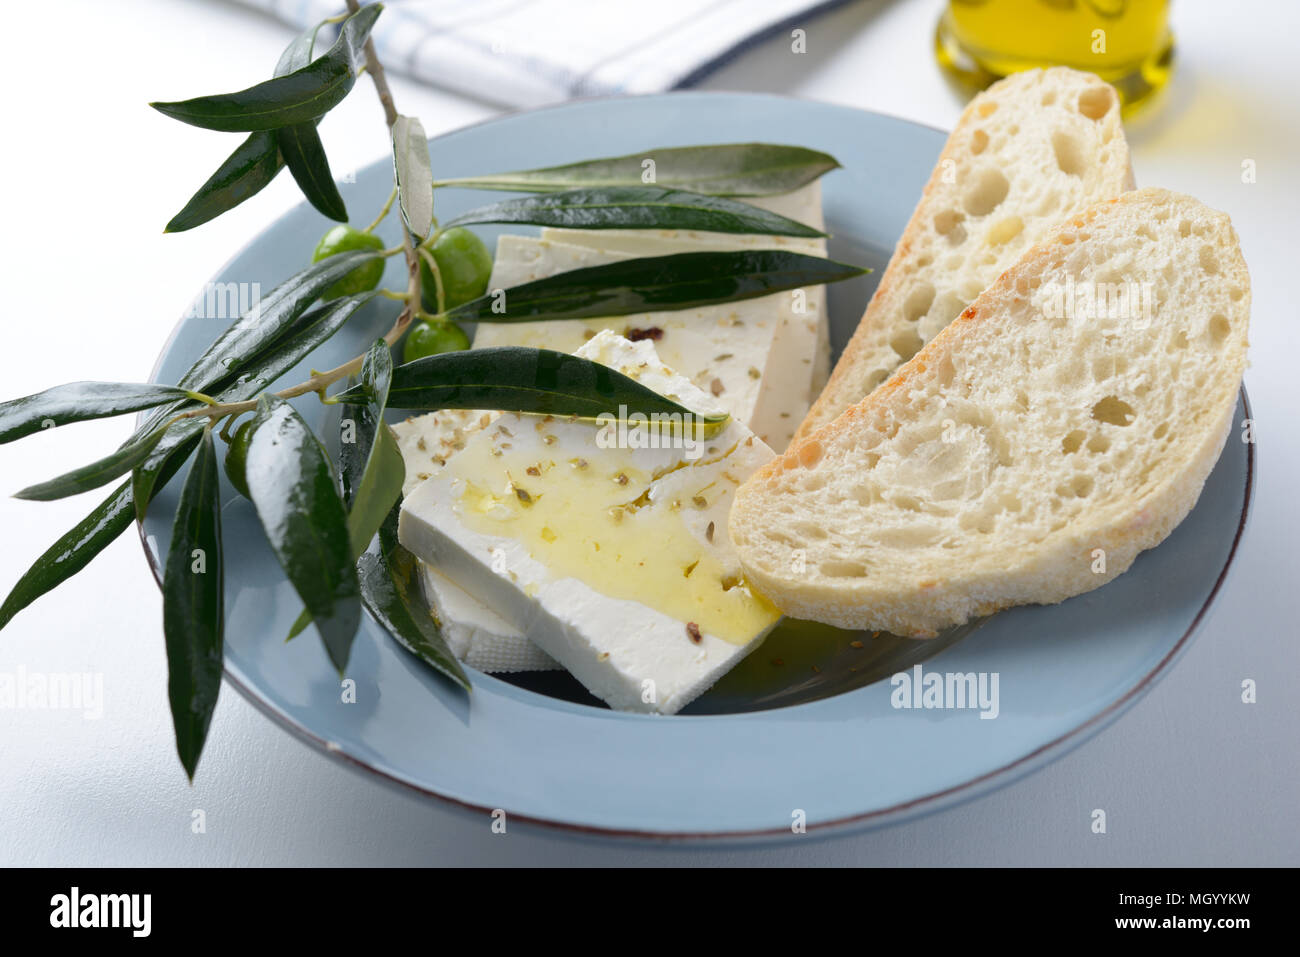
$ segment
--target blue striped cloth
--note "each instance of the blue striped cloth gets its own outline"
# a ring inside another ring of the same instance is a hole
[[[804,30],[814,16],[847,0],[473,0],[387,0],[372,35],[385,67],[468,96],[512,107],[530,107],[586,96],[658,92],[690,85],[755,42],[780,31]],[[346,9],[342,0],[241,0],[296,27],[307,28]]]

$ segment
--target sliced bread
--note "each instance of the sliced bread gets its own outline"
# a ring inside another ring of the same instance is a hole
[[[957,316],[1028,248],[1042,239],[1051,228],[1093,204],[1114,197],[1134,184],[1115,90],[1094,75],[1061,67],[1013,74],[974,98],[954,128],[874,295],[822,393],[794,435],[798,440],[824,425],[872,391]]]
[[[1160,543],[1191,510],[1229,432],[1246,357],[1250,299],[1249,277],[1229,218],[1190,197],[1146,188],[1093,207],[1069,220],[1026,254],[882,387],[751,476],[738,492],[730,517],[730,534],[749,580],[787,614],[845,627],[875,629],[919,637],[1017,603],[1054,603],[1097,587],[1125,571],[1139,552]]]

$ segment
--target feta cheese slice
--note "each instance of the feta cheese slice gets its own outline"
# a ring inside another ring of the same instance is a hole
[[[422,589],[450,650],[461,661],[484,672],[497,673],[556,670],[562,667],[526,637],[523,633],[428,564],[421,561],[420,568]]]
[[[824,284],[771,295],[755,301],[770,305],[776,319],[769,357],[749,419],[750,428],[776,451],[784,451],[815,399],[825,385],[829,372],[829,327]],[[651,235],[619,243],[618,255],[658,256],[687,251],[729,251],[748,247],[738,242],[664,238]],[[595,250],[602,241],[602,231],[589,231],[581,241]],[[812,254],[825,255],[825,240],[802,240],[820,244],[821,249],[799,250]],[[544,237],[562,232],[567,236],[582,230],[543,230]],[[779,240],[787,237],[756,237],[760,240]],[[770,244],[758,243],[760,249]]]
[[[404,501],[398,533],[404,545],[537,644],[594,693],[616,709],[671,715],[691,701],[755,648],[780,617],[776,609],[748,587],[726,534],[726,519],[737,486],[774,455],[742,422],[733,418],[713,437],[668,436],[625,422],[623,426],[506,413],[467,439],[463,448]],[[649,340],[633,343],[605,330],[578,350],[578,354],[614,367],[699,413],[715,413],[720,403],[662,364]]]
[[[515,672],[559,669],[559,664],[543,652],[521,632],[425,562],[420,562],[421,588],[450,650],[460,661],[486,672]],[[499,413],[473,410],[441,410],[408,419],[392,426],[407,471],[402,495],[407,496],[421,483],[444,468],[448,459],[464,448],[467,438],[494,420]]]
[[[444,467],[448,459],[463,447],[468,437],[491,422],[498,413],[494,411],[447,409],[408,418],[391,426],[405,465],[404,496],[429,477]]]
[[[654,339],[660,360],[718,399],[727,412],[749,424],[759,403],[763,379],[773,356],[773,338],[781,322],[781,313],[770,297],[695,309],[657,312],[615,317],[511,323],[479,323],[473,347],[515,345],[574,352],[601,330],[610,329],[633,338],[648,337]],[[617,253],[507,234],[499,238],[490,289],[503,289],[570,270],[632,258],[630,254]]]
[[[830,368],[830,345],[826,287],[821,285],[769,296],[780,314],[774,335],[771,356],[754,410],[749,420],[751,427],[774,451],[783,451],[828,379]],[[592,230],[546,228],[541,231],[543,240],[628,255],[649,256],[685,251],[725,251],[752,248],[784,249],[819,256],[827,255],[826,239],[746,234],[726,234],[687,230]],[[746,197],[743,201],[823,230],[824,224],[819,180],[790,193],[763,197]]]

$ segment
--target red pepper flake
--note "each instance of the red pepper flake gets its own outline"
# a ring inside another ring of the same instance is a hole
[[[784,660],[780,658],[775,658],[771,660],[771,664],[774,666],[780,667],[784,665]]]
[[[864,643],[859,640],[854,640],[849,643],[851,648],[857,649],[861,649],[864,647]]]
[[[634,342],[644,340],[649,340],[658,341],[662,339],[664,334],[663,330],[658,327],[650,327],[645,329],[637,328],[630,328],[625,337],[629,340]]]
[[[691,641],[696,644],[702,643],[702,635],[697,623],[689,621],[686,625],[686,631]]]

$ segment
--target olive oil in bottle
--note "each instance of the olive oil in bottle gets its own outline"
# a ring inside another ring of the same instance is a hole
[[[1168,24],[1169,0],[949,0],[936,30],[935,55],[942,68],[962,85],[974,92],[1013,72],[1059,64],[1094,73],[1117,87],[1126,112],[1146,101],[1166,83],[1172,70],[1174,43]]]

